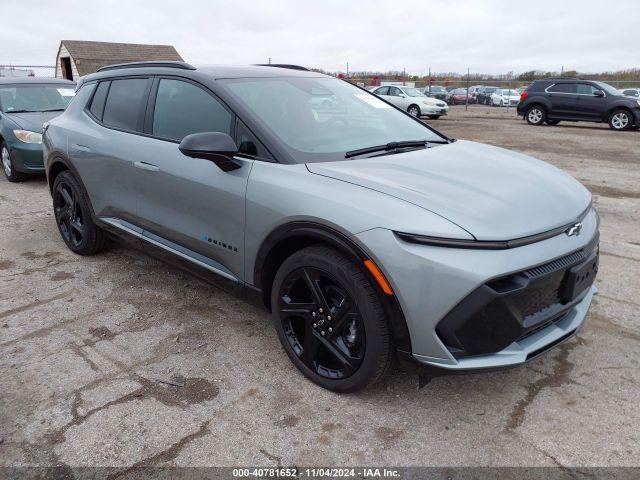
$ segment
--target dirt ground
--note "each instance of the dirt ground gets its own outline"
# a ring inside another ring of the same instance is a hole
[[[515,112],[487,107],[453,107],[448,117],[429,122],[450,136],[494,144],[536,156],[569,171],[592,191],[601,216],[601,266],[597,283],[599,290],[584,328],[576,337],[529,365],[506,372],[439,378],[420,390],[415,377],[399,370],[375,387],[356,395],[337,395],[318,388],[301,377],[281,349],[267,314],[173,268],[119,246],[91,259],[75,256],[66,249],[55,227],[45,181],[37,178],[18,185],[0,179],[0,370],[0,465],[61,465],[70,472],[81,466],[114,466],[135,469],[144,466],[278,465],[503,466],[638,466],[640,455],[640,325],[640,132],[614,133],[603,125],[562,123],[555,127],[532,127],[515,117]]]

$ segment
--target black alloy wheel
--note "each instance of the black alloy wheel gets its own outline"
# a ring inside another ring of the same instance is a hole
[[[72,187],[64,181],[57,183],[53,198],[55,218],[60,232],[67,244],[71,244],[78,249],[81,246],[85,232],[85,223],[83,218],[83,214],[78,201],[78,196]]]
[[[55,220],[60,233],[65,243],[72,252],[82,255],[93,255],[105,249],[108,244],[108,238],[105,232],[94,223],[91,214],[91,207],[84,189],[75,177],[68,171],[64,171],[56,177],[53,186],[53,204]]]
[[[320,386],[339,392],[350,392],[362,389],[382,376],[387,370],[391,360],[391,336],[388,329],[384,312],[376,292],[362,271],[352,262],[334,250],[326,247],[309,247],[295,253],[284,262],[275,278],[272,294],[272,308],[275,326],[282,344],[290,358],[302,373]]]
[[[349,377],[358,369],[364,357],[366,342],[366,334],[361,315],[354,301],[336,279],[326,272],[314,267],[302,267],[291,272],[285,280],[280,290],[278,307],[283,330],[292,349],[305,365],[316,374],[327,379],[340,379]]]

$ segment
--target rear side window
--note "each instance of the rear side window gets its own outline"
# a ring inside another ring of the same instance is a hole
[[[109,89],[102,120],[104,124],[113,127],[131,131],[142,131],[141,124],[143,106],[145,106],[147,89],[150,81],[149,79],[135,79],[112,80],[110,89]]]
[[[561,84],[556,84],[548,88],[548,91],[554,93],[564,93],[573,94],[577,93],[576,84],[568,83],[559,83]]]
[[[104,110],[105,102],[110,83],[111,82],[101,82],[96,89],[95,93],[93,97],[90,109],[89,109],[92,115],[99,120],[102,121],[102,118]]]
[[[153,135],[160,137],[177,141],[192,133],[211,132],[220,132],[230,134],[232,116],[221,103],[205,90],[193,84],[179,80],[163,79],[159,82],[155,105],[153,123]]]

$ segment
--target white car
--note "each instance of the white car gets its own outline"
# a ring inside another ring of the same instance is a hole
[[[443,115],[447,115],[449,110],[448,105],[443,101],[435,98],[429,97],[416,88],[404,86],[380,86],[372,92],[378,96],[415,117],[426,116],[432,119],[436,119]]]
[[[501,89],[492,94],[490,98],[490,104],[493,106],[517,106],[520,101],[520,94],[516,90],[510,89]]]
[[[620,91],[622,95],[636,98],[640,98],[640,88],[626,88],[628,89],[624,89],[620,90]]]

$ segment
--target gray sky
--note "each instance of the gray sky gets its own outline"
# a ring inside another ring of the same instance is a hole
[[[152,0],[111,1],[107,0],[1,0],[0,63],[27,64],[54,64],[59,41],[63,39],[172,44],[187,61],[195,64],[264,63],[271,57],[273,62],[292,63],[334,71],[344,69],[348,60],[351,70],[401,70],[405,66],[408,73],[424,75],[430,66],[435,72],[466,71],[467,65],[475,72],[495,73],[518,72],[535,69],[592,71],[640,68],[640,0],[616,0],[609,2],[586,0],[531,0],[520,2],[501,0],[402,0],[398,1],[358,0],[264,0]]]

